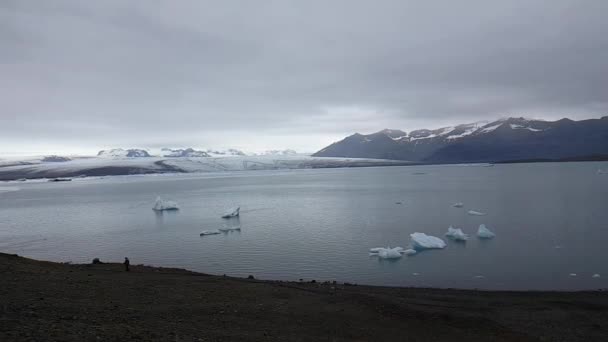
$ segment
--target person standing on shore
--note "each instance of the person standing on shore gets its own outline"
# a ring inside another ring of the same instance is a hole
[[[130,262],[129,260],[126,256],[125,259],[123,263],[125,267],[125,271],[127,271],[128,273],[129,269]]]

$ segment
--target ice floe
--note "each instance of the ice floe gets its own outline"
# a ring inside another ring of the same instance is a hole
[[[468,240],[468,235],[464,233],[463,232],[460,228],[453,228],[451,225],[445,235],[449,238],[450,238],[456,241],[464,241]]]
[[[468,213],[469,215],[476,216],[484,216],[487,214],[485,213],[473,210],[469,210]]]
[[[416,254],[418,252],[414,249],[407,249],[403,251],[403,255],[404,254],[408,256]]]
[[[219,231],[224,232],[236,231],[240,231],[241,230],[241,226],[239,224],[238,226],[228,227],[225,226],[221,228],[219,228]]]
[[[370,254],[385,259],[390,259],[401,258],[402,254],[406,254],[406,250],[402,247],[395,247],[393,248],[389,247],[383,248],[385,247],[377,247],[375,248],[370,248]]]
[[[222,216],[222,218],[228,218],[235,217],[239,216],[240,212],[240,207],[234,207],[236,208],[232,208],[225,212]]]
[[[494,233],[488,229],[485,225],[486,224],[481,224],[479,227],[477,234],[478,237],[484,239],[490,239],[495,237],[495,233]]]
[[[575,277],[578,275],[575,273],[570,273],[569,276],[571,277]]]
[[[178,210],[179,208],[177,203],[173,201],[170,201],[162,200],[160,196],[158,196],[154,205],[153,210],[159,211],[168,210]]]
[[[215,235],[222,233],[218,230],[205,230],[200,233],[200,236]]]
[[[412,247],[417,250],[426,249],[440,249],[445,248],[446,244],[443,240],[437,237],[424,234],[425,233],[414,232],[416,233],[410,234]]]
[[[600,278],[600,274],[596,274],[598,273],[594,274],[593,273],[592,278]]]
[[[461,208],[465,205],[461,202],[456,202],[458,203],[455,203],[451,206],[457,208]]]

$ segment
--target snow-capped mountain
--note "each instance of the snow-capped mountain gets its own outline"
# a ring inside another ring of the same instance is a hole
[[[204,151],[200,151],[192,149],[193,148],[179,149],[175,149],[163,148],[161,151],[164,157],[211,157],[209,156],[211,155]]]
[[[119,149],[103,150],[99,151],[97,155],[99,157],[122,158],[150,157],[152,156],[145,150],[141,149],[127,149],[117,148]]]
[[[317,152],[312,156],[325,157],[351,157],[392,159],[439,163],[478,162],[487,162],[532,159],[554,159],[605,154],[608,155],[608,117],[578,121],[563,119],[555,122],[521,118],[505,118],[490,122],[479,122],[448,127],[431,130],[427,129],[415,130],[408,133],[403,131],[386,129],[369,135],[354,134]]]
[[[237,156],[245,156],[248,154],[246,154],[242,151],[236,149],[216,150],[209,149],[205,151],[209,156],[216,157]]]

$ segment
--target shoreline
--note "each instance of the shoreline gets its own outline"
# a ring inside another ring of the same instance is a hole
[[[117,263],[89,264],[68,264],[40,261],[0,252],[0,341],[40,340],[171,340],[188,341],[211,340],[295,340],[299,341],[397,339],[444,341],[520,341],[553,340],[576,341],[608,339],[608,291],[502,291],[388,287],[331,283],[292,282],[248,279],[208,275],[182,269],[132,265],[130,272],[125,272],[122,265]]]

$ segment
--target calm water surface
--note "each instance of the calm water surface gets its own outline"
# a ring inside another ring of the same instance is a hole
[[[337,280],[363,284],[498,289],[595,289],[608,287],[608,175],[596,174],[597,169],[608,169],[608,163],[548,163],[503,165],[492,167],[470,166],[430,166],[245,172],[212,174],[110,177],[103,179],[84,179],[61,183],[0,183],[0,251],[41,259],[86,263],[98,256],[102,261],[120,261],[127,255],[132,263],[181,267],[203,272],[239,276],[253,275],[260,279],[307,280]],[[443,238],[449,225],[461,228],[473,236],[467,243],[448,242],[447,249],[424,251],[414,256],[388,261],[368,256],[368,248],[382,246],[408,246],[410,233],[422,232]],[[151,210],[157,195],[179,202],[181,211],[158,214]],[[200,238],[200,231],[241,224],[241,231]],[[498,235],[494,240],[480,241],[474,235],[480,223],[485,224]],[[241,218],[236,222],[221,219],[220,214],[235,204],[241,206]],[[481,217],[466,215],[470,209],[488,213]],[[465,208],[452,208],[454,202],[464,202]],[[591,278],[597,272],[602,278]]]

